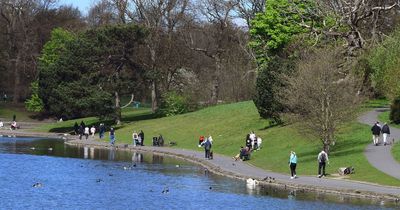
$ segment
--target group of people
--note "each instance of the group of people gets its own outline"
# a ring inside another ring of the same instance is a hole
[[[198,147],[204,147],[205,153],[205,158],[208,159],[213,159],[213,153],[211,149],[213,144],[213,139],[211,135],[208,136],[210,137],[205,138],[204,136],[200,136],[199,141]]]
[[[373,144],[376,146],[380,145],[379,144],[379,138],[382,133],[382,137],[384,146],[388,145],[387,140],[390,134],[390,129],[386,122],[385,122],[383,126],[379,124],[379,121],[377,121],[371,128],[372,133],[373,137]]]
[[[326,164],[328,163],[329,165],[329,161],[328,154],[324,151],[326,150],[322,150],[318,155],[317,157],[318,167],[318,176],[316,177],[320,178],[326,175],[325,170]],[[293,179],[297,178],[296,170],[297,164],[297,156],[295,152],[293,151],[290,152],[289,160],[288,162],[291,174],[291,179]]]
[[[261,149],[262,139],[259,137],[257,137],[254,131],[252,131],[246,135],[245,142],[245,147],[241,146],[238,154],[232,158],[236,161],[240,159],[240,160],[245,161],[250,159],[250,156],[253,151],[257,151]]]
[[[144,146],[144,133],[142,130],[138,133],[135,131],[133,131],[132,136],[133,145],[135,146],[139,145],[140,146]]]
[[[85,125],[85,124],[82,120],[79,126],[77,122],[75,122],[74,127],[74,129],[75,135],[79,135],[79,139],[81,140],[84,135],[85,137],[86,141],[91,135],[94,139],[94,136],[96,132],[96,128],[93,124],[91,127]],[[104,137],[105,129],[105,128],[104,124],[101,123],[99,127],[99,137],[102,138]]]

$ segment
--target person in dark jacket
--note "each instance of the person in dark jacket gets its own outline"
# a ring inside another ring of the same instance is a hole
[[[379,136],[381,132],[381,127],[379,126],[379,122],[376,122],[372,127],[371,129],[373,137],[373,144],[374,142],[375,146],[378,146],[379,140]]]
[[[382,125],[382,130],[381,130],[383,138],[384,145],[386,146],[387,142],[387,139],[390,134],[390,129],[386,122],[385,122],[383,126]]]
[[[144,146],[144,132],[141,130],[138,135],[139,135],[139,136],[141,139],[141,144],[140,142],[141,146]]]
[[[206,159],[210,159],[210,153],[212,145],[211,141],[207,138],[204,142],[203,140],[202,146],[204,147],[205,151],[205,157]]]
[[[76,135],[78,135],[79,131],[79,126],[77,122],[75,122],[74,127],[75,136]]]

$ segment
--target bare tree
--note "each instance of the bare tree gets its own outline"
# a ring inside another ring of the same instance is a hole
[[[189,35],[187,43],[190,49],[201,52],[214,61],[214,70],[212,74],[211,94],[209,102],[211,104],[217,104],[219,97],[222,70],[223,54],[226,53],[228,47],[236,37],[232,30],[233,26],[232,20],[233,14],[233,10],[236,5],[235,1],[217,0],[203,0],[198,2],[198,8],[203,16],[198,19],[205,19],[209,22],[202,27],[196,29],[204,34],[200,36],[201,41],[193,37],[197,33],[192,33],[197,30],[187,30],[192,31]]]
[[[160,97],[159,88],[160,90],[159,83],[160,79],[164,78],[168,79],[169,77],[174,75],[181,66],[180,62],[175,62],[178,57],[174,57],[175,53],[167,53],[175,51],[177,45],[172,44],[179,38],[179,34],[175,32],[183,23],[187,16],[189,0],[131,0],[126,15],[134,22],[145,26],[150,32],[146,46],[147,46],[148,58],[144,63],[148,70],[148,77],[150,78],[152,102],[152,110],[154,111],[158,109],[158,102]]]
[[[252,27],[251,26],[251,21],[255,16],[257,13],[261,13],[265,11],[266,0],[235,0],[236,8],[238,14],[238,18],[239,17],[245,20],[246,23],[248,28]]]
[[[309,25],[303,25],[312,29],[312,31],[330,36],[339,37],[344,38],[347,44],[347,55],[353,55],[355,50],[364,48],[367,42],[367,38],[373,40],[380,36],[383,28],[387,28],[386,23],[387,24],[393,24],[393,20],[388,22],[387,17],[391,15],[396,16],[395,10],[398,10],[400,5],[398,0],[356,0],[352,1],[342,0],[317,0],[317,10],[315,10],[317,16],[324,17],[334,18],[334,21],[324,21],[324,26],[322,31]],[[343,30],[344,28],[348,28],[348,30]]]
[[[325,150],[329,152],[330,145],[335,143],[335,134],[338,126],[351,119],[354,113],[354,108],[360,100],[357,94],[357,82],[349,77],[342,79],[339,66],[340,62],[338,50],[325,49],[318,50],[313,54],[299,63],[298,68],[298,73],[288,79],[289,86],[285,92],[283,97],[286,103],[292,112],[298,115],[306,127],[320,138]]]
[[[115,8],[113,4],[108,0],[103,0],[92,6],[89,10],[87,18],[88,20],[89,25],[95,27],[102,26],[100,25],[114,24],[118,22],[118,18],[115,14]]]

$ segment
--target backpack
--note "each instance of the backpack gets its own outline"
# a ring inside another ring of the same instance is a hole
[[[326,162],[326,154],[322,153],[320,158],[320,162]]]

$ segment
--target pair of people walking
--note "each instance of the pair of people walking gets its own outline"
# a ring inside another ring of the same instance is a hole
[[[317,158],[318,164],[318,178],[320,178],[326,175],[325,172],[326,163],[330,164],[329,163],[329,161],[328,154],[323,150],[318,154]],[[296,170],[297,164],[297,156],[295,152],[291,150],[289,160],[289,165],[291,173],[291,179],[293,179],[297,178]]]
[[[379,144],[379,139],[381,132],[382,134],[383,139],[383,143],[386,147],[387,143],[387,140],[390,134],[390,129],[386,122],[385,122],[383,126],[380,125],[379,122],[377,122],[372,126],[371,130],[373,137],[373,144],[376,146],[380,145]]]

